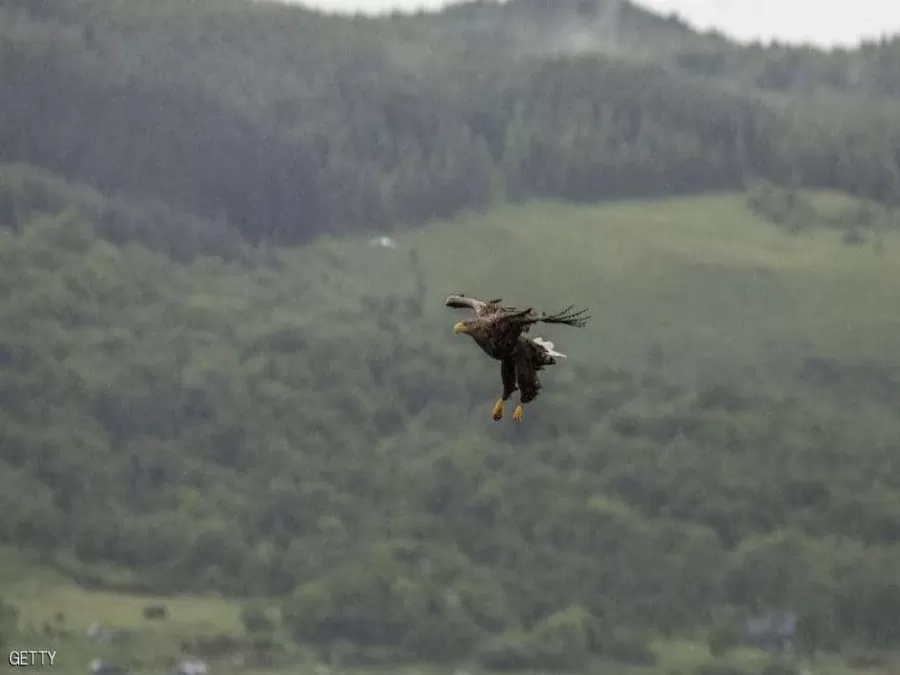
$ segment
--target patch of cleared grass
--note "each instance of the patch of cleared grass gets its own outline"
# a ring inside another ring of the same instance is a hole
[[[148,667],[160,667],[180,656],[182,641],[219,636],[241,637],[242,629],[240,618],[241,602],[215,597],[184,596],[163,598],[83,589],[69,582],[56,572],[39,565],[35,557],[0,546],[0,596],[17,607],[19,612],[20,634],[12,648],[33,649],[56,649],[59,655],[56,666],[71,672],[84,671],[91,659],[100,658]],[[98,645],[88,637],[89,628],[95,623],[113,630],[126,632],[127,636],[110,644]],[[169,615],[163,620],[148,620],[143,617],[143,608],[151,604],[164,604]]]
[[[900,234],[887,234],[883,256],[866,246],[846,247],[833,232],[814,231],[793,237],[750,212],[742,195],[722,195],[643,202],[621,202],[600,206],[576,206],[547,202],[501,207],[481,216],[472,215],[449,222],[438,222],[398,235],[398,250],[372,249],[362,241],[325,240],[290,254],[309,268],[339,269],[332,282],[351,298],[362,292],[379,295],[412,287],[408,256],[414,248],[425,273],[429,311],[435,321],[452,322],[441,301],[446,293],[458,291],[477,296],[501,297],[513,304],[555,309],[571,303],[592,308],[594,320],[586,331],[554,331],[562,347],[626,366],[642,365],[651,346],[659,344],[669,366],[682,375],[734,375],[747,367],[778,374],[808,356],[900,364],[900,308],[895,301],[895,289],[900,287]]]

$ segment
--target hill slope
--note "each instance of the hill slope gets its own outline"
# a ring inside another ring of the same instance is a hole
[[[676,15],[662,16],[625,0],[514,0],[500,3],[489,0],[476,0],[452,5],[438,11],[420,13],[410,21],[422,29],[432,28],[432,36],[452,35],[457,44],[480,52],[489,48],[533,56],[599,53],[630,61],[666,64],[675,72],[688,73],[725,82],[732,81],[750,88],[770,92],[810,93],[821,90],[888,99],[897,97],[896,63],[900,55],[900,36],[865,44],[859,48],[824,50],[806,46],[768,45],[739,45],[714,31],[702,33],[691,28]]]
[[[743,49],[629,8],[617,48],[560,49],[553,41],[525,51],[516,24],[563,40],[575,15],[600,4],[518,1],[497,9],[478,2],[434,15],[363,20],[236,0],[77,0],[0,2],[0,149],[0,510],[0,540],[85,586],[132,593],[215,593],[274,597],[281,610],[280,632],[250,638],[266,653],[274,640],[331,645],[351,640],[358,660],[471,659],[492,667],[583,671],[593,659],[627,660],[651,669],[660,637],[706,639],[721,652],[746,615],[781,606],[798,611],[804,648],[895,647],[900,518],[896,451],[900,437],[897,288],[898,226],[890,209],[831,193],[803,193],[802,185],[827,186],[892,203],[900,193],[895,45],[885,43],[849,54]],[[590,328],[547,333],[570,358],[545,374],[546,389],[519,426],[488,420],[500,375],[469,341],[450,334],[455,317],[439,301],[452,290],[554,309],[571,302],[595,311]],[[197,619],[161,631],[166,641],[221,614],[220,630],[235,631],[235,606],[197,601]],[[28,623],[47,622],[49,599],[26,590],[8,595]],[[59,602],[121,603],[132,615],[140,600],[64,587]],[[398,248],[372,247],[367,237],[391,230]],[[7,639],[14,614],[0,603],[0,643]],[[651,34],[658,50],[632,50]]]
[[[888,290],[897,286],[899,239],[888,232],[880,255],[869,247],[846,247],[835,233],[788,234],[752,215],[741,197],[725,196],[591,207],[533,204],[430,226],[398,237],[399,249],[372,248],[364,238],[329,238],[301,248],[230,262],[206,256],[182,266],[134,244],[121,248],[100,241],[77,215],[33,218],[0,238],[1,282],[12,300],[3,306],[0,355],[6,367],[0,384],[3,540],[26,546],[86,584],[167,592],[206,589],[245,594],[296,594],[285,606],[285,627],[300,641],[328,642],[340,636],[432,659],[487,648],[490,636],[524,627],[541,639],[547,622],[577,623],[581,605],[595,621],[648,635],[704,628],[730,604],[744,609],[786,603],[802,612],[805,638],[822,645],[854,639],[887,646],[891,636],[877,628],[896,609],[884,590],[895,582],[900,505],[893,462],[900,428],[896,352],[898,320]],[[570,303],[594,308],[595,321],[584,331],[557,329],[549,335],[571,359],[545,374],[546,389],[518,427],[488,419],[499,376],[473,345],[449,332],[455,315],[439,303],[445,293],[458,290],[551,308]],[[882,594],[883,604],[856,601],[867,594]]]
[[[571,52],[543,48],[524,55],[515,36],[502,37],[525,16],[534,31],[547,37],[554,26],[565,32],[588,3],[551,5],[520,0],[499,8],[476,4],[416,18],[357,19],[325,16],[296,7],[230,0],[164,1],[79,0],[71,3],[8,2],[0,6],[0,71],[6,103],[0,129],[3,160],[28,163],[107,193],[154,199],[240,231],[247,241],[301,242],[319,234],[391,227],[481,208],[506,198],[560,198],[591,202],[610,197],[656,196],[741,188],[749,178],[840,189],[884,201],[897,197],[899,130],[894,99],[877,100],[836,79],[824,106],[816,87],[776,86],[778,97],[755,81],[766,77],[707,73],[723,41],[694,34],[682,25],[624,6],[622,20],[631,37],[624,49]],[[893,63],[891,46],[856,53],[850,63],[834,66],[841,73],[872,64]],[[674,44],[693,51],[682,59],[689,68],[671,67]],[[885,67],[877,81],[891,87],[899,71]],[[658,43],[664,51],[650,57],[631,47]],[[767,52],[755,55],[752,71],[769,69]],[[776,50],[773,57],[789,64],[765,76],[776,79],[793,61]],[[814,53],[803,60],[828,65],[832,56]]]

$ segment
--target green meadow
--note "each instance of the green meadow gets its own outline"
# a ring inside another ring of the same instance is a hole
[[[773,375],[805,355],[854,361],[869,360],[897,365],[898,311],[894,290],[900,282],[900,231],[889,232],[882,256],[869,245],[847,247],[835,232],[822,229],[794,237],[749,211],[742,195],[727,195],[578,207],[559,203],[532,203],[498,208],[483,216],[469,216],[450,222],[437,222],[396,236],[402,250],[371,250],[360,240],[325,240],[287,254],[297,265],[308,266],[334,255],[347,275],[342,284],[357,284],[357,294],[380,288],[387,292],[408,287],[410,277],[402,248],[419,251],[431,305],[445,291],[458,290],[477,297],[501,297],[514,305],[551,309],[571,303],[592,308],[594,322],[588,331],[557,330],[558,340],[581,358],[635,365],[644,361],[649,349],[658,344],[672,367],[685,376],[732,374],[751,366]],[[810,194],[823,211],[851,208],[854,200],[827,193]],[[452,326],[452,315],[441,307],[428,307],[428,313]]]

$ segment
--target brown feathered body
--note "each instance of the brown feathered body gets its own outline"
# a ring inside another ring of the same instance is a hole
[[[583,327],[590,317],[586,316],[586,310],[573,311],[571,306],[561,312],[550,314],[531,308],[520,310],[510,307],[503,307],[500,300],[482,301],[460,295],[450,295],[445,302],[448,307],[473,309],[473,318],[456,323],[453,331],[470,335],[486,354],[501,362],[502,398],[498,405],[502,414],[502,402],[507,400],[518,389],[520,393],[520,403],[525,404],[535,399],[542,387],[537,373],[547,366],[556,364],[558,359],[566,356],[553,350],[553,343],[542,339],[525,337],[531,326],[538,322]],[[500,419],[497,412],[494,419]]]

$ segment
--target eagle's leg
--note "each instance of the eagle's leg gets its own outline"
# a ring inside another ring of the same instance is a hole
[[[524,406],[534,400],[538,395],[541,388],[538,372],[545,364],[543,360],[544,350],[539,344],[528,340],[520,339],[516,350],[515,367],[516,382],[520,392],[519,402],[515,410],[513,418],[516,423],[521,422],[524,416]]]
[[[519,403],[515,408],[513,418],[514,422],[518,423],[522,421],[524,414],[523,404]]]
[[[521,381],[519,402],[516,406],[513,417],[515,423],[521,422],[524,416],[524,406],[534,400],[537,396],[540,389],[540,384],[535,374],[531,379],[522,378]]]
[[[499,421],[503,416],[505,400],[503,398],[499,398],[496,402],[493,409],[492,417],[494,421]]]
[[[505,403],[517,389],[516,381],[515,366],[514,361],[510,358],[506,358],[501,361],[502,394],[495,404],[492,415],[494,421],[499,421],[503,415]]]

